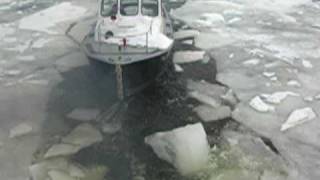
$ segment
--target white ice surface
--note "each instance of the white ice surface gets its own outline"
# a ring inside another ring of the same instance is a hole
[[[209,155],[209,145],[207,139],[206,133],[201,123],[196,123],[198,124],[189,125],[175,129],[171,131],[163,132],[159,132],[149,136],[145,137],[145,143],[151,146],[158,157],[174,165],[182,175],[187,175],[192,174],[197,172],[206,166],[208,161]]]
[[[272,94],[262,94],[261,97],[267,102],[274,104],[278,104],[282,102],[283,100],[289,96],[300,96],[299,94],[292,92],[288,91],[284,91],[282,92],[276,92]]]
[[[26,17],[22,18],[19,23],[19,28],[28,30],[46,32],[44,33],[53,34],[57,34],[59,33],[57,28],[58,28],[59,24],[67,22],[73,21],[80,18],[85,15],[86,11],[86,9],[82,7],[76,6],[69,2],[63,2],[59,4]]]
[[[275,108],[272,106],[264,102],[260,97],[261,96],[257,96],[253,98],[250,102],[251,103],[249,103],[252,108],[260,112],[271,112],[275,111]]]
[[[205,51],[179,51],[174,53],[173,60],[174,63],[179,64],[190,63],[198,61],[203,59],[205,54]]]
[[[287,120],[281,127],[281,131],[285,131],[296,126],[304,123],[311,120],[315,119],[317,115],[315,113],[312,108],[308,107],[300,109],[298,109],[292,112],[289,116]]]

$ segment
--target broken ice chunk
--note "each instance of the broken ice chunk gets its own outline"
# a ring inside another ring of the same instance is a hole
[[[229,59],[235,58],[234,57],[234,53],[232,53],[229,55]]]
[[[287,96],[301,96],[298,94],[293,92],[287,91],[283,91],[285,92],[276,92],[272,94],[262,94],[261,97],[265,100],[270,103],[277,104],[281,103]]]
[[[276,73],[274,72],[263,72],[263,74],[264,76],[269,78],[273,76],[275,76]]]
[[[302,60],[302,63],[305,68],[313,68],[313,66],[310,61],[306,60]]]
[[[179,64],[190,63],[198,61],[203,59],[205,54],[205,51],[178,51],[180,52],[175,52],[173,57],[173,61],[175,64]]]
[[[181,30],[175,33],[174,34],[174,39],[177,40],[181,40],[190,39],[195,37],[199,35],[200,33],[199,31],[195,30]]]
[[[195,173],[200,170],[206,166],[209,159],[209,146],[206,133],[201,123],[196,123],[198,124],[189,125],[182,127],[169,131],[156,133],[145,138],[145,143],[151,146],[154,151],[158,157],[174,165],[182,175],[187,175]]]
[[[176,64],[174,64],[175,71],[178,72],[183,72],[184,71],[182,67],[180,65]]]
[[[260,112],[271,112],[275,111],[275,108],[272,106],[265,103],[260,97],[261,96],[257,96],[253,98],[250,102],[251,103],[249,103],[252,108]]]
[[[17,125],[17,126],[10,130],[10,134],[9,137],[12,138],[13,138],[25,135],[31,132],[32,132],[32,127],[29,125],[25,123],[24,123]]]
[[[259,64],[260,63],[260,59],[250,59],[245,61],[241,64],[248,66],[250,65],[254,66]]]
[[[98,116],[100,113],[100,111],[96,109],[92,109],[78,108],[79,109],[74,109],[72,112],[67,115],[68,118],[81,121],[88,121],[95,120]]]
[[[225,119],[229,117],[231,117],[231,110],[229,106],[222,106],[215,108],[210,107],[210,106],[205,105],[201,105],[197,107],[194,110],[198,115],[204,122],[211,122]]]
[[[212,97],[208,95],[202,93],[196,92],[198,91],[192,91],[194,92],[189,92],[189,95],[193,98],[198,100],[198,101],[211,106],[215,108],[220,106],[220,102],[219,102]]]
[[[285,131],[288,130],[288,129],[304,123],[308,121],[312,120],[316,118],[316,115],[312,108],[308,107],[305,108],[299,109],[298,109],[292,112],[289,116],[287,120],[281,127],[281,131]]]
[[[291,80],[287,82],[288,87],[289,86],[296,87],[301,87],[301,85],[298,81],[294,80]]]

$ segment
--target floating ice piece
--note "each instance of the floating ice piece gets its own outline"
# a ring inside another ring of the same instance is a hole
[[[175,71],[178,72],[183,72],[184,71],[182,67],[180,65],[176,64],[174,64]]]
[[[195,30],[181,30],[175,33],[174,34],[174,39],[177,40],[181,40],[193,38],[199,35],[200,33],[199,31]]]
[[[77,145],[81,147],[82,148],[87,147],[95,143],[101,142],[103,138],[100,132],[95,128],[89,124],[87,124],[85,123],[78,126],[73,130],[67,136],[62,139],[62,142],[68,144]]]
[[[251,103],[249,103],[252,108],[260,112],[271,112],[275,111],[275,108],[272,106],[265,103],[260,97],[261,96],[257,96],[253,98],[250,102]]]
[[[243,15],[243,11],[241,11],[233,9],[228,9],[223,11],[223,15],[229,17],[234,17]]]
[[[305,68],[313,68],[313,66],[311,62],[307,60],[302,60],[302,63]]]
[[[306,96],[308,97],[304,97],[304,100],[308,102],[311,102],[315,99],[311,96]]]
[[[278,79],[278,77],[274,76],[275,77],[271,77],[270,80],[273,81],[277,81]]]
[[[58,34],[58,31],[51,29],[60,24],[64,22],[75,20],[81,18],[86,13],[86,9],[82,7],[76,6],[69,2],[63,2],[57,5],[56,5],[44,10],[23,18],[20,20],[19,27],[21,29],[22,29],[45,32],[51,34]]]
[[[192,91],[194,92],[190,92],[189,95],[194,98],[198,100],[198,101],[213,107],[216,108],[220,106],[220,103],[212,97],[208,95],[201,93],[200,93],[197,91]]]
[[[261,97],[266,101],[270,103],[277,104],[281,103],[287,96],[296,96],[296,97],[300,96],[299,94],[292,92],[288,91],[285,91],[281,92],[276,92],[272,94],[262,94]]]
[[[79,108],[75,109],[70,113],[67,116],[68,118],[81,121],[88,121],[95,120],[98,116],[100,113],[101,112],[97,109],[88,109],[82,108]]]
[[[18,137],[28,134],[32,132],[32,126],[29,125],[25,123],[22,123],[10,130],[10,134],[9,137],[12,138]]]
[[[32,55],[27,55],[29,56],[18,56],[17,59],[23,61],[28,62],[36,60],[34,59],[36,58]]]
[[[238,22],[242,20],[242,18],[236,17],[231,19],[226,23],[231,24]]]
[[[250,65],[254,66],[259,64],[260,63],[260,59],[250,59],[245,61],[241,64],[248,66],[252,66]]]
[[[21,71],[19,70],[8,70],[10,71],[6,71],[5,74],[8,75],[12,76],[16,76],[21,74]]]
[[[96,143],[101,142],[103,138],[100,132],[89,124],[84,123],[78,126],[73,130],[65,137],[63,138],[61,143],[59,144],[53,145],[47,152],[44,157],[47,158],[59,156],[63,156],[75,154],[76,153],[83,148],[90,146]]]
[[[108,134],[114,134],[121,130],[122,126],[120,122],[113,122],[109,123],[103,124],[102,128],[102,132]]]
[[[263,74],[264,76],[269,78],[273,76],[275,76],[276,73],[274,72],[263,72]]]
[[[213,13],[205,13],[200,16],[200,19],[195,20],[194,23],[201,26],[206,27],[211,27],[217,25],[223,24],[225,23],[225,19],[224,18],[221,14]]]
[[[301,85],[298,81],[294,80],[291,80],[287,82],[288,87],[289,86],[296,87],[301,87]]]
[[[234,57],[234,53],[232,53],[229,55],[229,59],[235,58]]]
[[[206,166],[209,158],[209,152],[210,148],[208,143],[206,133],[201,123],[196,123],[198,124],[189,125],[175,129],[171,131],[163,132],[159,132],[149,136],[145,137],[145,143],[151,146],[154,151],[158,157],[174,165],[182,175],[187,175],[195,173],[200,170]]]
[[[231,110],[229,106],[222,106],[215,108],[210,107],[210,106],[205,105],[201,105],[197,107],[194,110],[198,115],[204,122],[209,122],[221,120],[231,117]]]
[[[312,108],[308,107],[300,109],[298,109],[292,112],[289,116],[287,120],[281,127],[281,131],[285,131],[291,128],[304,123],[308,121],[312,120],[316,118],[316,115]]]
[[[69,144],[55,144],[48,150],[44,156],[44,158],[48,158],[60,156],[66,156],[74,154],[78,152],[81,148],[78,146],[73,145]]]
[[[49,38],[50,39],[46,38],[42,38],[37,40],[33,43],[32,48],[41,48],[45,46],[45,45],[51,41],[53,40]]]
[[[205,51],[179,51],[174,53],[173,60],[175,64],[179,64],[190,63],[198,61],[203,59],[205,54]]]
[[[51,180],[77,180],[77,178],[71,176],[67,173],[63,171],[53,170],[52,170],[48,172],[48,174]]]
[[[225,21],[224,17],[220,14],[214,13],[205,13],[200,16],[202,17],[200,18],[205,19],[211,22],[211,23],[215,23],[217,22],[222,23],[226,22]]]
[[[4,42],[9,43],[13,43],[17,42],[17,38],[15,37],[7,37],[3,39]]]

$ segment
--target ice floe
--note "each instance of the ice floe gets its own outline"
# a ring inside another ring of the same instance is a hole
[[[173,61],[175,64],[179,64],[190,63],[202,60],[204,58],[205,52],[206,51],[177,51],[179,52],[175,52],[173,57]]]
[[[76,153],[83,148],[90,146],[96,143],[101,142],[103,138],[100,132],[95,128],[89,124],[84,123],[79,125],[66,136],[66,137],[62,138],[62,139],[61,143],[53,145],[46,153],[43,157],[48,158],[59,156],[64,156],[71,155]]]
[[[251,103],[249,103],[252,108],[260,112],[271,112],[275,111],[275,107],[268,104],[263,101],[260,97],[261,96],[257,96],[253,98],[250,102]]]
[[[182,67],[178,64],[174,64],[175,71],[178,72],[183,72],[184,71]]]
[[[181,30],[179,31],[174,33],[174,39],[176,40],[180,40],[193,38],[199,35],[200,33],[199,31],[195,30]]]
[[[260,59],[250,59],[245,61],[241,64],[248,66],[254,66],[259,64],[260,63]]]
[[[302,65],[306,68],[313,68],[313,66],[311,62],[307,60],[302,60]]]
[[[288,91],[284,91],[282,92],[277,92],[270,94],[261,94],[261,97],[267,102],[274,104],[278,104],[282,102],[283,100],[289,96],[296,96],[296,97],[300,96],[299,94],[292,92]]]
[[[289,116],[287,120],[281,127],[281,131],[285,131],[296,126],[304,123],[311,120],[315,119],[317,115],[315,113],[312,108],[308,107],[300,109],[298,109],[293,111]]]
[[[83,7],[78,6],[74,5],[70,2],[63,2],[61,3],[56,5],[49,8],[36,13],[26,17],[22,18],[19,23],[19,28],[28,30],[39,31],[51,34],[57,34],[59,33],[57,28],[59,28],[58,25],[62,23],[67,22],[73,21],[80,18],[84,16],[87,10]]]
[[[33,129],[31,125],[30,127],[30,125],[25,123],[22,123],[18,125],[17,126],[10,130],[10,134],[9,137],[12,138],[18,137],[31,133]]]
[[[301,87],[301,83],[296,80],[291,80],[287,82],[288,87],[289,86],[296,87]]]
[[[195,173],[202,169],[207,165],[209,154],[209,145],[207,139],[206,133],[201,123],[196,123],[198,124],[189,125],[175,129],[165,132],[159,132],[149,136],[145,137],[145,143],[151,146],[154,151],[158,157],[170,163],[177,168],[179,172],[183,175],[187,175]]]
[[[214,108],[210,106],[205,105],[201,105],[197,107],[194,110],[198,115],[204,122],[211,122],[225,119],[231,117],[231,110],[229,106],[222,106],[215,108]]]
[[[96,119],[100,113],[100,110],[96,109],[82,108],[78,108],[76,109],[75,109],[68,114],[67,117],[71,119],[82,121],[87,121],[96,120]]]

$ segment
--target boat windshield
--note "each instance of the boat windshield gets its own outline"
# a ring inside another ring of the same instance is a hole
[[[101,11],[101,15],[104,16],[112,16],[117,14],[117,0],[102,0]]]
[[[139,4],[139,0],[121,0],[120,3],[120,13],[125,16],[131,16],[136,15],[138,14]]]
[[[158,0],[142,0],[142,14],[148,16],[158,16]]]

